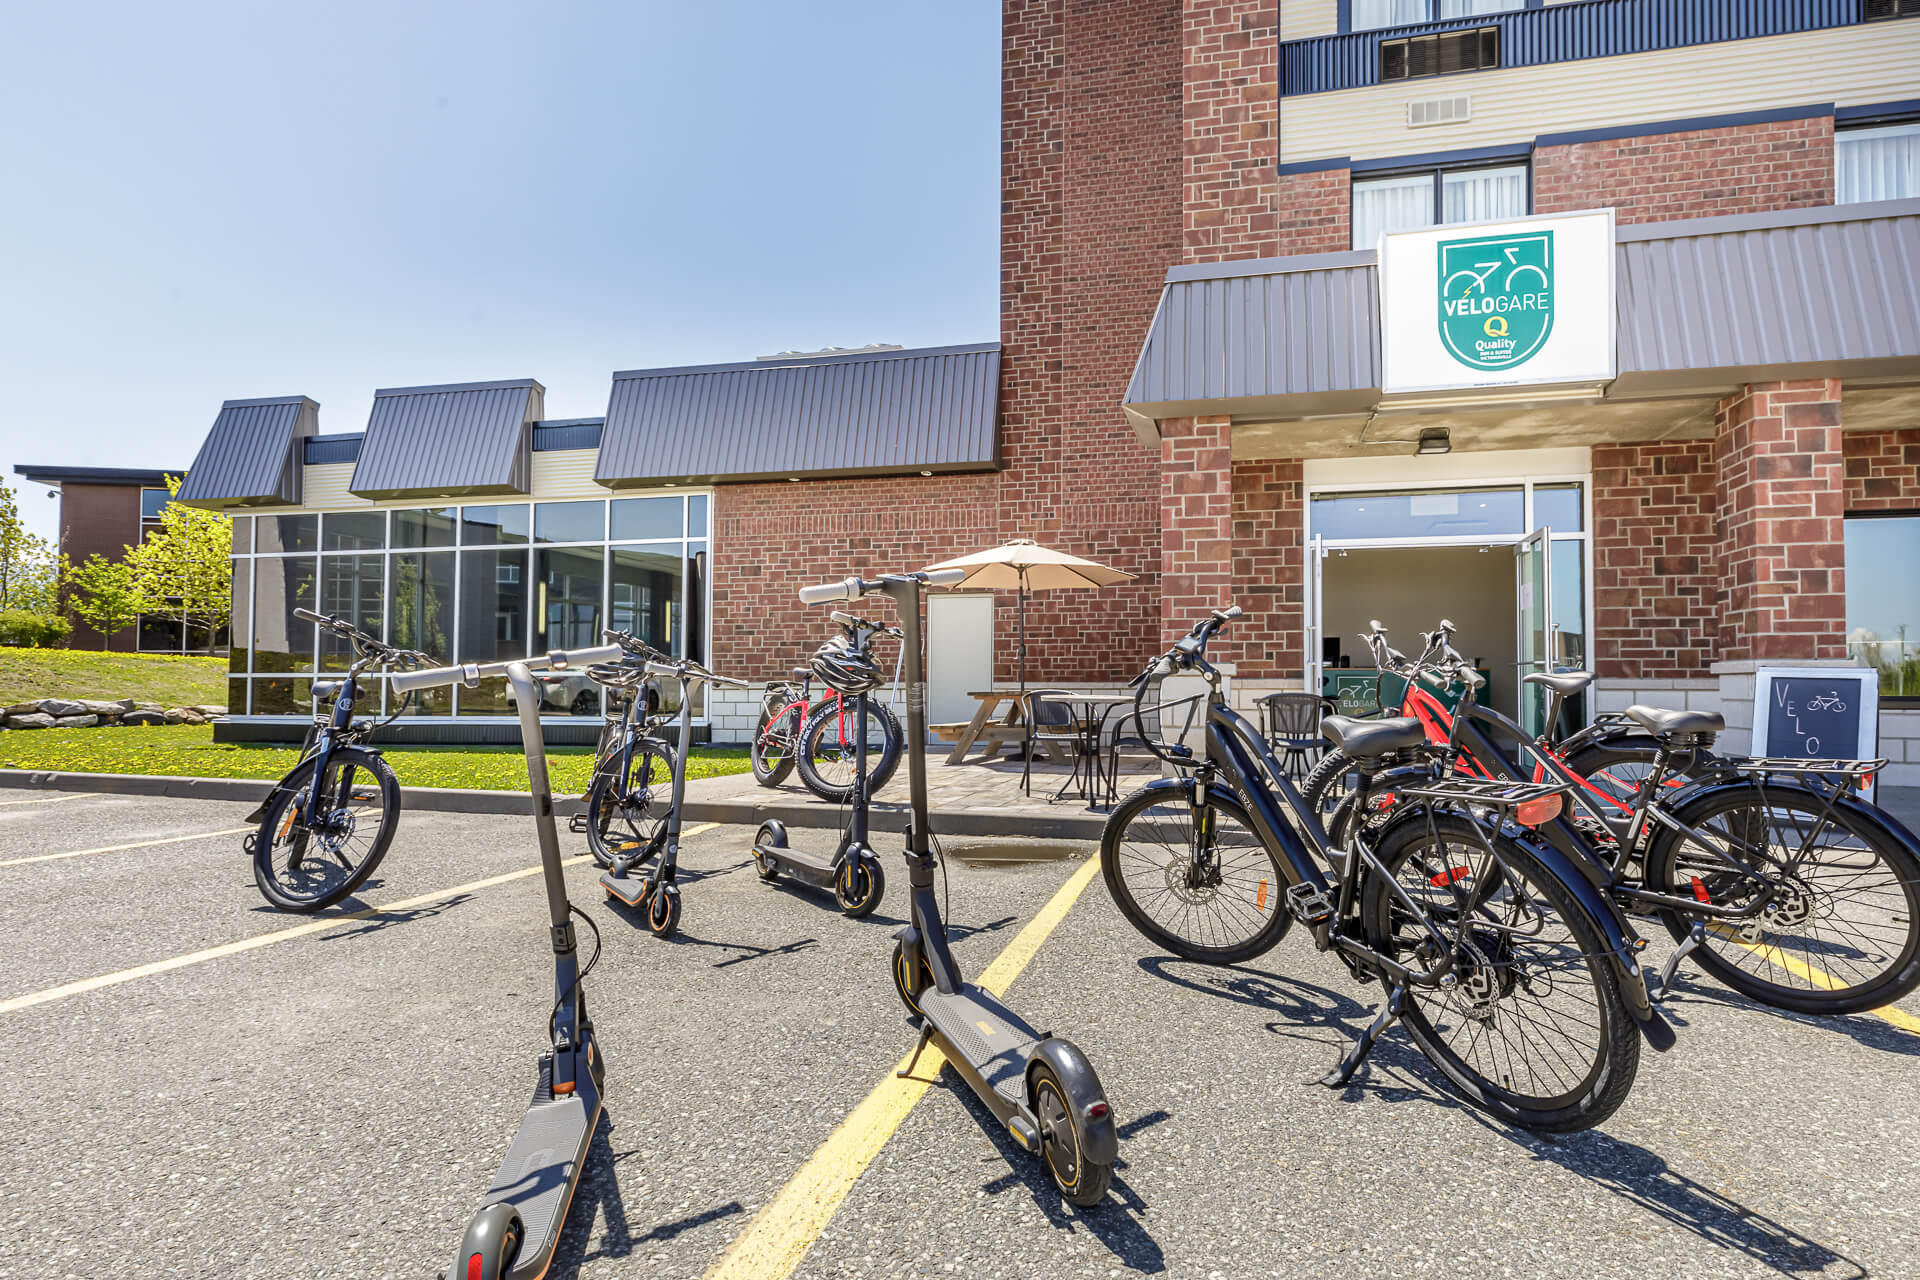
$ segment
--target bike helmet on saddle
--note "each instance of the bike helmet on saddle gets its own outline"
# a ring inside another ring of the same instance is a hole
[[[844,696],[855,696],[876,690],[884,681],[883,674],[867,650],[849,645],[835,639],[824,644],[812,656],[809,665],[813,675],[834,691]]]

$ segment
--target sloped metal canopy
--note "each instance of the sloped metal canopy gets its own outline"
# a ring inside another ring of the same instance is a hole
[[[190,506],[218,509],[263,505],[297,505],[301,500],[301,441],[317,432],[318,403],[304,396],[225,401],[182,484],[176,500]]]
[[[979,471],[998,466],[997,414],[1000,350],[997,343],[619,372],[613,379],[595,479],[610,488],[803,476]]]
[[[532,378],[507,381],[384,389],[377,392],[349,490],[359,496],[376,499],[416,496],[457,496],[529,493],[531,485],[530,449],[533,423],[543,415],[544,387]]]

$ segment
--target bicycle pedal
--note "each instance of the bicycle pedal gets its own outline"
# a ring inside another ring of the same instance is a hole
[[[581,813],[572,815],[568,818],[569,832],[576,834],[584,834],[590,831],[589,815]]]
[[[1321,926],[1334,916],[1333,904],[1324,891],[1311,884],[1303,882],[1289,887],[1286,893],[1286,903],[1289,914],[1295,922],[1309,928]]]

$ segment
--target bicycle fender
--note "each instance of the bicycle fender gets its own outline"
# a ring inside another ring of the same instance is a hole
[[[1027,1095],[1029,1106],[1034,1103],[1033,1063],[1043,1060],[1056,1074],[1078,1119],[1083,1143],[1082,1159],[1096,1164],[1111,1165],[1118,1156],[1118,1135],[1110,1104],[1106,1114],[1098,1119],[1087,1119],[1087,1108],[1096,1104],[1107,1104],[1107,1099],[1092,1066],[1077,1047],[1063,1038],[1049,1036],[1037,1044],[1029,1061]]]
[[[1868,826],[1876,827],[1914,856],[1920,859],[1920,838],[1891,812],[1850,792],[1833,799],[1833,808]],[[1672,806],[1673,817],[1692,826],[1690,811],[1716,797],[1733,792],[1751,792],[1759,786],[1751,778],[1740,776],[1704,784],[1688,792],[1683,803]],[[1786,782],[1772,782],[1765,787],[1768,792],[1792,791],[1809,797],[1817,804],[1823,800],[1822,796],[1801,784]],[[1662,832],[1663,838],[1672,838],[1673,832]]]

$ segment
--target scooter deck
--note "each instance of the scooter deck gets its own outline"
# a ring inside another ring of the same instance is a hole
[[[644,902],[649,877],[644,874],[631,874],[618,878],[609,870],[600,876],[600,884],[607,893],[629,907],[640,907]]]
[[[1033,1048],[1043,1037],[987,991],[967,983],[950,996],[931,989],[920,996],[917,1003],[935,1031],[966,1059],[976,1072],[1002,1097],[1019,1105],[1026,1102],[1026,1068]]]
[[[772,858],[781,865],[824,884],[833,882],[835,875],[835,860],[793,847],[756,846],[756,852]]]
[[[579,1171],[601,1111],[601,1098],[588,1082],[582,1082],[579,1093],[535,1101],[527,1112],[483,1203],[505,1202],[514,1206],[524,1222],[526,1236],[511,1277],[543,1275],[564,1224]]]

